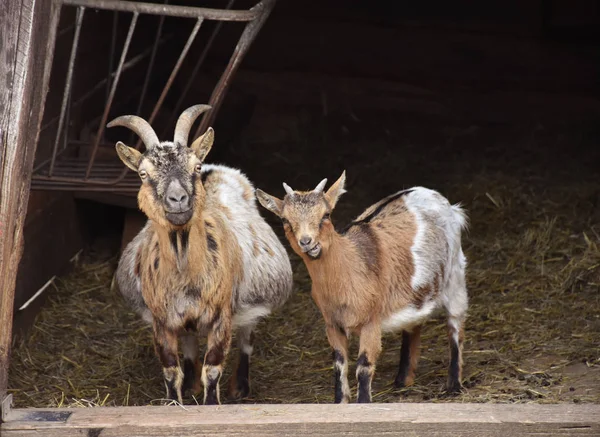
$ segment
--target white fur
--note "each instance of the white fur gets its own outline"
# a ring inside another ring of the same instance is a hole
[[[252,326],[256,324],[259,320],[265,317],[270,314],[271,308],[264,306],[256,306],[254,307],[243,307],[238,309],[235,314],[233,318],[233,323],[235,327],[246,326]]]
[[[415,217],[417,229],[411,249],[414,265],[414,273],[411,279],[411,287],[416,292],[423,287],[435,286],[436,277],[440,274],[440,266],[444,267],[444,276],[440,285],[440,292],[436,299],[428,301],[419,309],[411,305],[394,314],[382,323],[382,330],[393,331],[410,328],[421,323],[431,316],[433,312],[442,307],[447,311],[451,328],[455,331],[457,336],[466,316],[468,301],[465,279],[466,260],[461,247],[461,232],[467,225],[467,219],[460,205],[450,205],[447,199],[436,191],[421,187],[415,187],[403,197],[407,208]]]
[[[345,359],[343,364],[335,360],[335,366],[340,373],[340,379],[342,383],[342,403],[348,403],[351,396],[351,392],[348,381],[348,363]]]
[[[438,302],[432,301],[428,301],[419,309],[411,305],[393,314],[382,322],[382,330],[385,332],[395,332],[399,330],[405,330],[410,331],[413,327],[422,323],[430,317],[435,310],[439,308]]]
[[[263,317],[269,313],[271,309],[280,305],[290,296],[292,288],[292,273],[288,255],[283,246],[272,229],[260,215],[254,195],[248,200],[243,197],[249,188],[254,194],[254,188],[246,177],[239,170],[220,165],[204,164],[202,172],[211,171],[218,172],[223,182],[217,186],[217,200],[231,211],[231,219],[227,222],[237,239],[242,252],[244,276],[239,282],[235,305],[243,307],[257,301],[257,296],[270,304],[269,310],[259,317]],[[252,317],[248,318],[240,317],[237,326],[243,326],[247,320],[250,324],[255,321]],[[259,248],[258,253],[254,254],[256,242]],[[240,184],[240,176],[247,185]],[[233,310],[237,314],[237,307]]]

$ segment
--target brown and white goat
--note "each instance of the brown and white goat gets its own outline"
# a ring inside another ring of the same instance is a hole
[[[463,329],[468,303],[465,276],[466,259],[461,248],[461,232],[466,226],[466,215],[458,205],[452,206],[440,193],[420,187],[404,190],[383,199],[370,207],[342,232],[335,231],[330,215],[344,189],[345,171],[327,192],[323,192],[327,179],[323,180],[313,191],[303,192],[294,191],[284,183],[286,194],[282,200],[257,189],[257,197],[263,206],[282,218],[286,236],[294,250],[304,261],[312,280],[312,295],[324,318],[328,340],[333,350],[335,376],[335,403],[348,402],[350,397],[348,381],[348,338],[353,333],[360,335],[360,349],[357,364],[358,402],[371,402],[371,384],[376,362],[380,354],[382,331],[403,331],[399,370],[394,384],[399,387],[412,385],[420,350],[420,326],[437,308],[447,310],[450,356],[448,391],[455,392],[461,389]]]
[[[199,115],[211,107],[196,105],[186,110],[178,119],[173,142],[160,142],[151,126],[138,116],[121,116],[109,123],[107,127],[120,126],[128,127],[141,137],[146,147],[144,154],[119,142],[116,147],[120,159],[140,176],[142,184],[138,194],[139,207],[148,217],[148,223],[126,248],[120,261],[115,278],[121,292],[130,305],[147,321],[153,324],[155,349],[162,365],[168,398],[182,402],[182,389],[200,390],[200,381],[204,386],[204,404],[220,403],[219,384],[223,364],[229,350],[233,327],[237,327],[240,356],[238,367],[232,379],[230,395],[243,397],[249,393],[249,361],[252,350],[252,332],[258,321],[284,302],[291,294],[292,274],[289,259],[284,248],[270,227],[259,214],[254,195],[254,188],[245,176],[237,170],[219,165],[204,165],[203,161],[213,145],[214,135],[212,128],[187,147],[189,130]],[[198,357],[197,335],[208,335],[207,351],[202,365]],[[183,342],[184,372],[180,367],[178,352],[179,336]]]

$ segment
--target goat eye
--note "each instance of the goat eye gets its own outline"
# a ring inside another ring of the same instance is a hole
[[[140,178],[145,179],[147,176],[147,172],[144,170],[140,170],[139,173]]]
[[[287,225],[289,225],[289,221],[285,218],[282,218],[282,222],[284,226]]]
[[[202,168],[201,164],[197,164],[195,167],[195,171],[199,173],[199,171],[200,173]]]
[[[331,214],[327,213],[323,216],[322,221],[330,220],[330,215]]]

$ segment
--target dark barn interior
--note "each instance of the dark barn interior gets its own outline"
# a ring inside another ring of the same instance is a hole
[[[446,331],[442,318],[427,322],[422,339],[423,352],[414,386],[399,390],[392,387],[400,352],[400,335],[387,335],[374,383],[374,402],[600,402],[600,4],[592,0],[371,2],[279,0],[234,75],[214,122],[217,140],[208,160],[240,168],[259,188],[283,196],[282,181],[297,189],[310,189],[326,176],[331,183],[346,169],[347,190],[332,219],[341,227],[381,197],[416,184],[435,189],[467,209],[471,226],[462,243],[469,262],[467,276],[471,303],[465,341],[465,393],[448,398],[443,390],[448,360]],[[117,177],[125,168],[116,158],[114,143],[120,139],[133,146],[138,139],[123,128],[102,131],[95,154],[93,147],[111,89],[106,73],[115,71],[130,27],[131,14],[85,9],[63,135],[56,137],[78,10],[63,5],[25,227],[25,245],[15,292],[15,329],[8,386],[17,406],[37,407],[157,404],[164,395],[160,366],[154,355],[150,330],[110,286],[120,251],[143,223],[134,199],[138,181],[132,172],[115,185],[94,185],[80,182],[94,153],[93,174]],[[310,296],[310,280],[304,266],[285,241],[294,268],[294,295],[282,309],[260,324],[251,368],[252,390],[248,403],[324,403],[333,401],[333,371],[322,319]],[[140,15],[107,119],[129,113],[149,118],[196,23],[194,19]],[[171,139],[175,117],[188,106],[208,101],[244,29],[241,23],[224,23],[198,72],[194,68],[217,24],[209,21],[202,24],[152,123],[161,139]],[[55,144],[59,145],[54,169],[66,180],[58,183],[49,174]],[[176,4],[224,8],[226,1],[203,1]],[[283,240],[280,222],[263,209],[263,213]],[[254,2],[234,1],[233,9],[248,9]]]

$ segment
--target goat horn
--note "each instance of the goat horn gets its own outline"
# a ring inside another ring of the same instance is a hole
[[[283,184],[284,190],[285,188],[286,193],[292,197],[294,196],[294,192],[291,187],[284,182]]]
[[[185,110],[180,116],[176,124],[174,136],[174,142],[187,147],[189,133],[193,124],[200,115],[213,108],[211,106],[199,104],[200,105],[195,105]]]
[[[327,178],[325,178],[318,184],[314,190],[314,192],[321,192],[323,191],[325,187],[327,182]]]
[[[155,132],[148,122],[140,117],[133,115],[119,116],[106,125],[109,128],[116,126],[127,127],[133,131],[141,138],[147,149],[150,149],[159,144],[160,142]]]

